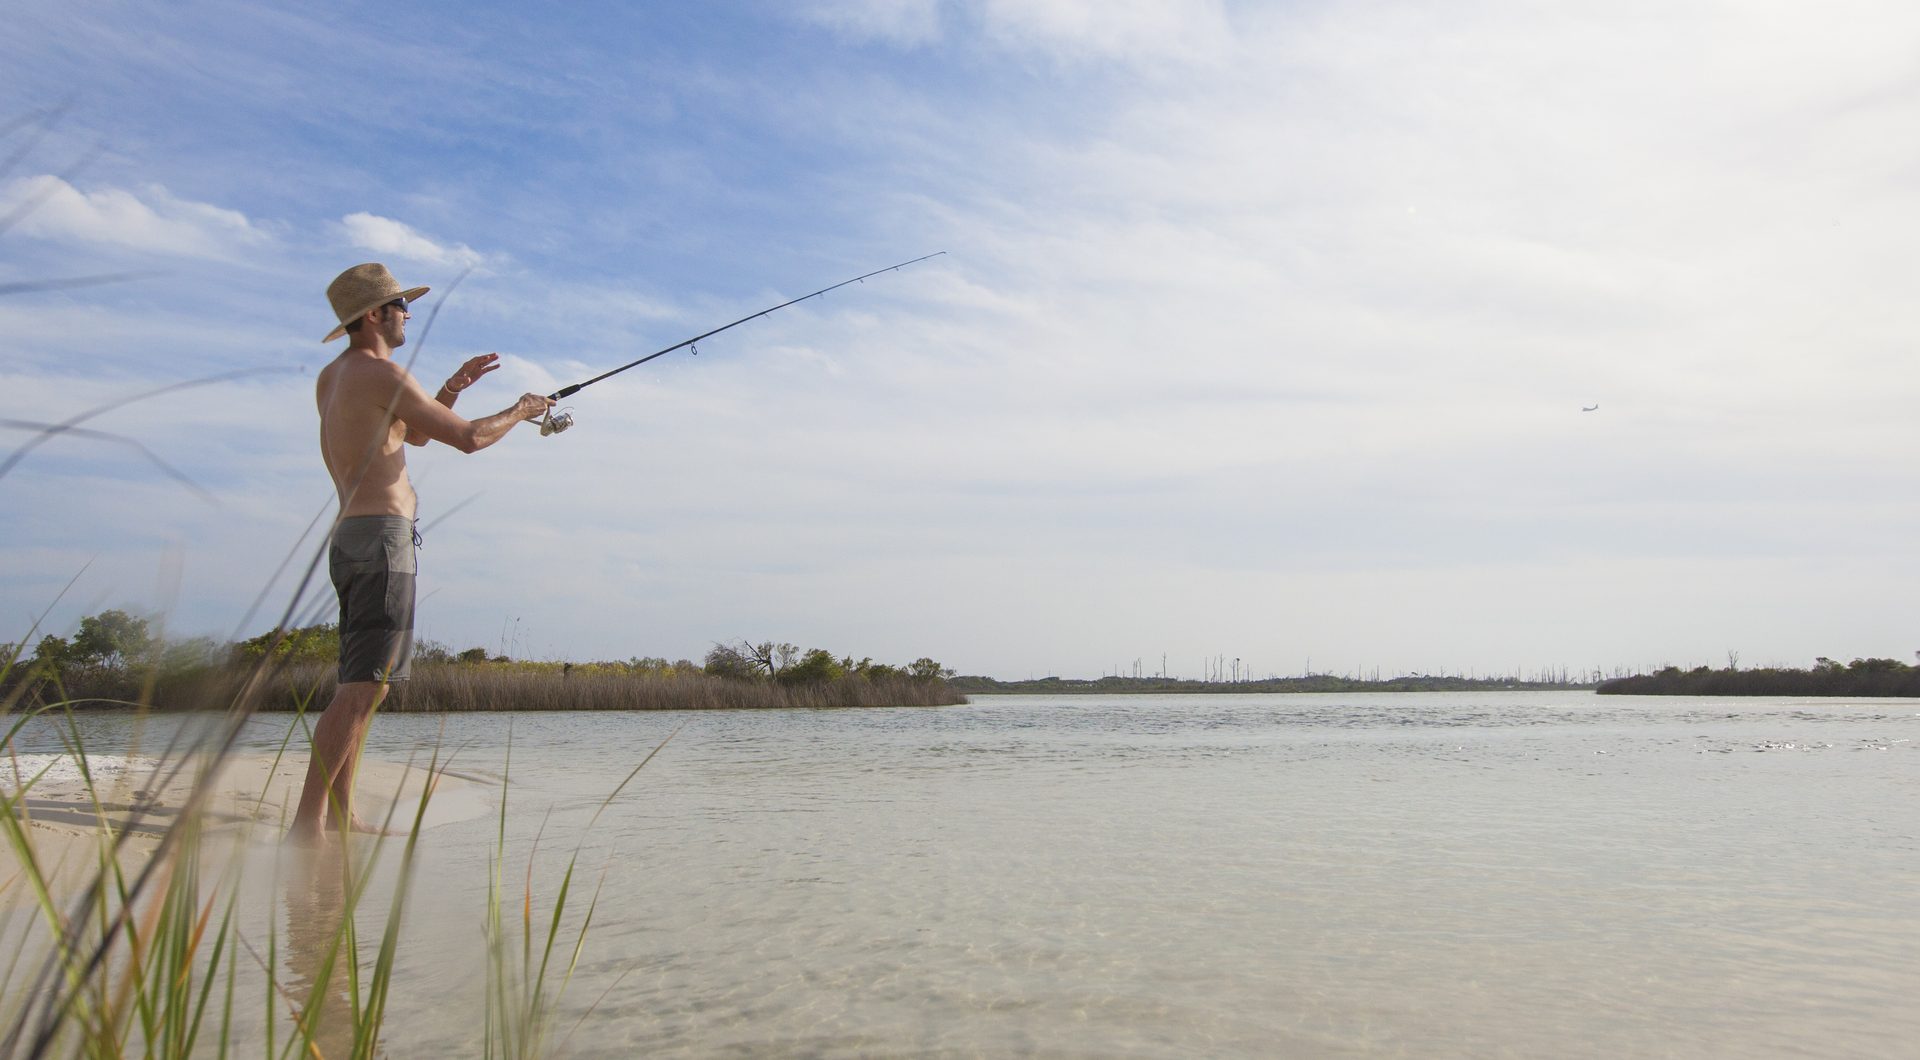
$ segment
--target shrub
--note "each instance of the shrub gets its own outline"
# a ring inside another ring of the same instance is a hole
[[[235,661],[243,662],[264,658],[271,654],[273,658],[296,663],[319,662],[334,662],[338,660],[339,640],[337,627],[331,623],[322,623],[287,631],[271,630],[234,646]]]
[[[731,645],[716,643],[706,656],[702,671],[711,676],[743,680],[751,680],[759,676],[760,670],[756,663],[741,650]]]
[[[781,683],[790,685],[827,682],[843,679],[847,676],[847,668],[829,652],[816,648],[808,651],[798,661],[786,667],[777,677]]]

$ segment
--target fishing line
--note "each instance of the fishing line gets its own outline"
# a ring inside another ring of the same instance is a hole
[[[861,275],[768,308],[657,351],[580,383],[569,385],[547,397],[556,402],[598,382],[676,350],[690,347],[697,356],[697,343],[739,325],[848,285],[945,254],[940,251]],[[540,432],[544,437],[560,433],[572,427],[574,421],[571,411],[549,411],[540,424]]]

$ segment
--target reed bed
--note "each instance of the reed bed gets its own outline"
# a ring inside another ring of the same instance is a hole
[[[965,699],[943,682],[899,677],[868,678],[848,677],[830,681],[790,684],[691,674],[664,678],[578,674],[567,676],[455,665],[418,667],[387,709],[407,711],[598,710],[715,710],[738,709],[933,706],[965,703]]]
[[[892,675],[869,677],[858,674],[822,681],[788,683],[683,672],[668,675],[622,673],[607,667],[577,667],[571,674],[551,665],[416,663],[409,681],[396,683],[381,709],[385,712],[728,710],[962,705],[967,699],[944,680]],[[74,705],[109,704],[140,700],[167,711],[215,709],[232,702],[239,689],[255,676],[253,670],[207,668],[158,676],[142,684],[120,673],[70,675],[59,682],[46,682],[30,693]],[[332,696],[334,666],[321,663],[296,663],[277,667],[258,679],[257,710],[295,712]]]

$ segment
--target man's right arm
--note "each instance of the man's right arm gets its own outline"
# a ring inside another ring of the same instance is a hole
[[[510,407],[492,415],[469,421],[425,394],[416,381],[396,364],[393,368],[396,387],[392,412],[410,431],[417,431],[432,439],[470,454],[487,447],[504,437],[517,423],[539,419],[553,404],[546,396],[529,393],[524,395]]]

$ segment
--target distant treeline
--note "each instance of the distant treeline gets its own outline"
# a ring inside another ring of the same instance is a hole
[[[516,660],[475,647],[457,652],[427,640],[416,649],[410,681],[396,683],[382,709],[404,711],[627,710],[949,705],[966,701],[948,682],[953,673],[929,657],[896,666],[778,642],[715,644],[702,662],[636,656],[623,662],[559,662]],[[238,643],[166,642],[151,634],[147,621],[119,610],[84,618],[73,637],[44,636],[29,653],[24,645],[0,645],[0,688],[6,704],[139,704],[163,710],[226,709],[253,681],[250,703],[261,710],[320,709],[332,694],[339,636],[331,624],[268,632]]]
[[[1920,668],[1892,659],[1876,658],[1856,659],[1846,665],[1821,656],[1812,669],[1780,668],[1718,669],[1702,666],[1689,670],[1669,666],[1653,673],[1613,679],[1599,684],[1597,692],[1604,695],[1791,696],[1874,697],[1920,697]]]
[[[1578,689],[1592,688],[1595,684],[1565,677],[1547,680],[1525,680],[1515,677],[1479,678],[1417,674],[1373,679],[1317,674],[1304,676],[1241,681],[1204,681],[1149,677],[1108,676],[1095,679],[1073,679],[1054,677],[1015,681],[1004,681],[973,675],[953,677],[950,682],[956,690],[970,694],[1168,694],[1406,692]]]

